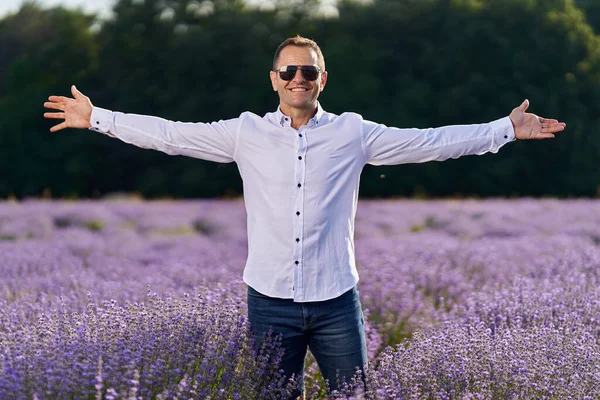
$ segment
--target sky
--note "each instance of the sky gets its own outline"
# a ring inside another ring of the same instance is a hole
[[[96,12],[102,17],[107,18],[111,16],[112,5],[118,0],[35,0],[41,7],[46,8],[59,5],[69,8],[75,8],[80,7],[84,10],[90,12]],[[17,12],[24,0],[0,0],[0,18],[8,13]],[[337,15],[337,10],[335,7],[336,0],[321,0],[321,6],[322,15],[333,16]],[[247,4],[265,4],[264,0],[247,0]],[[363,1],[370,1],[368,0],[360,0]]]
[[[108,15],[115,0],[36,0],[37,3],[44,8],[59,5],[70,8],[75,8],[79,6],[84,10],[98,12],[102,15]],[[0,0],[0,17],[8,13],[15,12],[19,9],[24,0]]]

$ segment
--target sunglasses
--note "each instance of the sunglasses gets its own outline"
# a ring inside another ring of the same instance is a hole
[[[293,80],[296,75],[297,70],[300,69],[305,80],[309,81],[313,81],[317,80],[321,71],[318,66],[307,65],[302,66],[283,66],[278,70],[279,76],[282,80],[287,81]]]

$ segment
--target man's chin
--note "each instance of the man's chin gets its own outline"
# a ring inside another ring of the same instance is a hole
[[[312,101],[305,101],[289,102],[287,103],[289,107],[297,109],[302,109],[311,110],[315,108],[317,103],[316,99]]]

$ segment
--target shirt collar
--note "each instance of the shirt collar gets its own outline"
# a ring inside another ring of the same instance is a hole
[[[290,125],[290,120],[288,116],[286,116],[281,110],[279,105],[275,113],[275,119],[281,126]],[[319,102],[317,100],[317,111],[315,115],[312,119],[317,124],[321,123],[323,119],[323,116],[325,113]]]

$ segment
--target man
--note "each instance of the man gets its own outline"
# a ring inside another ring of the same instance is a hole
[[[273,89],[279,96],[280,102],[278,110],[261,117],[249,112],[242,113],[238,118],[206,124],[173,122],[154,117],[118,113],[94,107],[88,98],[72,87],[73,98],[51,96],[44,106],[61,112],[44,113],[45,117],[66,120],[51,128],[52,132],[67,128],[87,128],[107,134],[137,146],[219,162],[236,162],[242,177],[248,220],[248,257],[243,276],[248,286],[248,312],[252,329],[258,340],[271,328],[273,332],[282,334],[285,353],[281,366],[286,374],[302,377],[307,346],[311,349],[322,373],[332,389],[338,389],[338,378],[351,378],[357,367],[363,369],[367,363],[362,313],[356,287],[358,280],[354,256],[354,220],[357,204],[360,172],[367,163],[377,165],[422,162],[498,151],[503,145],[516,139],[548,139],[565,128],[565,124],[526,113],[527,99],[508,116],[487,124],[442,127],[435,129],[397,129],[367,121],[354,112],[335,115],[324,111],[317,100],[328,79],[323,54],[315,42],[298,36],[284,41],[276,51],[270,76]],[[302,395],[300,388],[292,397]]]

